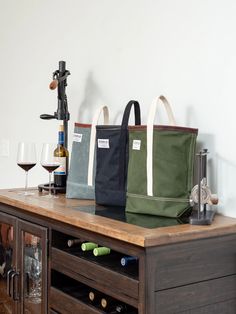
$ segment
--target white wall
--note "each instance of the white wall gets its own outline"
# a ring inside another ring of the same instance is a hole
[[[40,113],[53,113],[57,108],[56,93],[48,89],[52,72],[57,69],[59,60],[66,60],[68,68],[71,72],[68,82],[67,92],[71,116],[70,133],[72,130],[74,121],[88,122],[95,107],[103,101],[112,108],[112,119],[119,124],[122,110],[129,99],[138,99],[142,106],[145,121],[147,110],[152,98],[162,93],[168,97],[173,107],[179,125],[198,127],[200,132],[199,140],[211,151],[209,165],[210,169],[211,187],[218,192],[220,199],[219,210],[227,215],[236,217],[234,183],[236,176],[235,114],[236,98],[235,92],[236,76],[236,0],[230,0],[60,0],[0,0],[0,89],[1,93],[0,108],[0,141],[5,139],[10,141],[10,157],[0,157],[0,188],[6,188],[23,186],[24,173],[16,164],[16,148],[19,141],[36,141],[40,156],[41,144],[46,141],[56,141],[58,121],[44,121],[39,119]],[[47,173],[38,164],[29,174],[30,185],[34,186],[47,181]],[[165,121],[162,111],[160,120]]]

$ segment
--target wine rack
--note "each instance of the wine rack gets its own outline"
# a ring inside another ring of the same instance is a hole
[[[123,304],[130,310],[125,314],[138,314],[139,294],[139,264],[138,257],[136,262],[125,267],[121,266],[121,258],[129,254],[115,250],[113,250],[111,242],[111,251],[109,255],[101,256],[94,256],[92,251],[82,251],[81,245],[76,245],[68,248],[68,240],[80,239],[82,243],[91,242],[95,242],[93,238],[89,238],[85,239],[81,237],[74,237],[68,234],[56,230],[52,230],[51,267],[50,308],[61,314],[68,313],[75,313],[75,309],[81,313],[87,314],[100,313],[118,313],[113,310],[112,312],[106,311],[99,305],[91,304],[88,297],[89,291],[94,290],[114,300],[115,302]],[[98,246],[106,246],[99,242]]]
[[[89,292],[91,291],[91,287],[83,284],[61,273],[56,271],[52,271],[51,282],[51,306],[54,311],[62,311],[59,313],[75,313],[75,309],[81,311],[87,311],[87,313],[98,313],[102,314],[109,313],[116,313],[115,310],[105,311],[98,303],[94,305],[92,303],[89,299]],[[133,314],[138,313],[136,309],[129,306],[127,314]],[[62,298],[63,302],[63,308],[60,307],[60,302],[58,299],[58,297]],[[66,300],[67,305],[64,304]],[[68,307],[65,309],[65,306]],[[106,297],[106,295],[103,296]]]
[[[116,272],[123,274],[134,279],[138,280],[139,274],[138,262],[135,264],[129,265],[124,268],[121,264],[121,258],[127,254],[122,253],[112,250],[110,254],[105,256],[94,256],[93,251],[89,251],[83,252],[80,245],[69,248],[67,244],[68,240],[79,239],[57,231],[53,231],[52,242],[52,247],[55,249],[53,250],[55,254],[59,254],[58,250],[62,251],[66,254],[86,260],[115,271]],[[86,240],[81,237],[81,242],[86,242]]]

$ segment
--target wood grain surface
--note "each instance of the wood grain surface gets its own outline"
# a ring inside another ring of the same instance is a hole
[[[213,224],[209,226],[193,226],[188,224],[150,229],[141,227],[112,219],[95,215],[77,210],[79,206],[84,206],[95,205],[94,201],[88,200],[66,199],[64,195],[59,195],[59,197],[54,199],[50,199],[43,197],[45,192],[39,193],[37,189],[34,189],[35,194],[31,196],[18,195],[19,189],[6,189],[0,191],[0,203],[5,204],[15,207],[27,213],[33,213],[41,217],[45,217],[66,223],[87,230],[139,246],[144,247],[148,247],[174,243],[198,239],[218,236],[236,233],[236,219],[228,217],[217,215],[214,220]]]

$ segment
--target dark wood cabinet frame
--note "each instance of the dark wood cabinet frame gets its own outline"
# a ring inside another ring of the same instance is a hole
[[[14,216],[26,222],[20,222],[18,231],[27,229],[43,238],[46,242],[45,227],[48,231],[48,254],[46,254],[44,263],[48,266],[48,271],[45,270],[43,275],[47,283],[47,292],[45,291],[45,299],[48,295],[48,313],[54,313],[67,314],[71,313],[92,314],[100,314],[105,312],[88,305],[64,293],[51,285],[51,269],[58,271],[93,288],[103,292],[138,309],[138,314],[223,314],[236,314],[236,233],[225,234],[223,229],[219,231],[217,235],[209,238],[207,232],[199,239],[190,239],[186,241],[143,247],[101,234],[49,218],[40,216],[40,213],[30,213],[13,206],[0,203],[0,212],[12,215],[12,219],[5,222],[14,223]],[[52,245],[52,235],[54,231],[60,232],[72,237],[80,237],[109,247],[115,251],[139,257],[139,274],[138,279],[126,277],[104,267],[68,254]],[[0,217],[4,217],[3,213]]]

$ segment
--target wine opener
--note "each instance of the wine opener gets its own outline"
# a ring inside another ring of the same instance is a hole
[[[65,148],[67,148],[68,142],[68,122],[70,118],[70,113],[69,115],[68,108],[66,90],[67,82],[67,78],[70,73],[66,68],[66,62],[64,61],[59,61],[59,70],[54,71],[53,74],[53,80],[50,84],[49,87],[52,91],[53,90],[57,88],[58,94],[58,107],[56,112],[54,112],[54,115],[46,114],[41,114],[40,117],[41,119],[48,120],[52,119],[63,120],[64,127],[65,145],[64,143]]]
[[[208,150],[204,149],[197,154],[198,166],[198,184],[194,186],[191,192],[190,201],[191,205],[197,207],[197,211],[195,210],[190,217],[190,224],[197,225],[207,225],[211,224],[214,218],[215,211],[206,207],[218,204],[218,198],[216,194],[212,194],[210,189],[207,183],[207,158]]]
[[[70,73],[66,68],[66,62],[64,61],[59,61],[59,69],[53,72],[53,79],[51,83],[49,84],[49,88],[52,90],[57,89],[58,95],[58,105],[57,110],[53,115],[47,114],[41,114],[40,117],[41,119],[48,120],[54,119],[61,120],[63,121],[64,131],[64,145],[66,149],[68,146],[68,122],[70,119],[70,114],[68,111],[68,107],[66,91],[67,82],[67,78]],[[60,193],[65,193],[66,189],[63,187],[56,187],[54,184],[51,192],[55,194],[59,192]],[[49,184],[39,184],[38,189],[41,193],[43,189],[44,190],[49,191]]]

